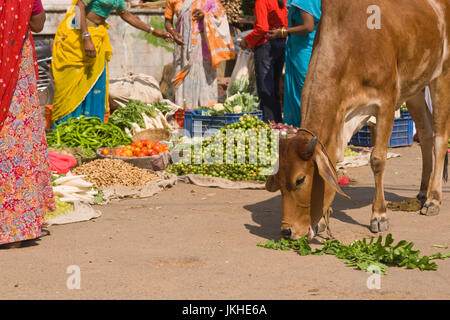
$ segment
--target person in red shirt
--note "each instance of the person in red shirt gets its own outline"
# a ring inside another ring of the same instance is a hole
[[[244,38],[240,44],[241,49],[245,49],[249,48],[254,51],[257,91],[260,101],[260,108],[263,112],[264,121],[269,121],[282,122],[280,97],[279,92],[282,73],[285,60],[285,49],[286,43],[285,39],[268,39],[267,34],[269,30],[284,28],[288,25],[286,4],[286,0],[256,0],[255,4],[254,13],[256,18],[253,31]]]

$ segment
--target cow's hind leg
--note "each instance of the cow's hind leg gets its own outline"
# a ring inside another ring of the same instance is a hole
[[[389,222],[386,213],[386,207],[384,194],[383,179],[387,155],[387,150],[394,121],[394,108],[386,104],[380,106],[377,115],[375,145],[371,155],[370,162],[372,170],[374,174],[375,182],[375,196],[372,208],[372,216],[370,222],[370,230],[375,233],[389,230]]]
[[[433,119],[434,141],[434,159],[435,159],[427,194],[427,200],[422,209],[420,214],[431,216],[439,214],[442,197],[442,180],[446,177],[448,157],[447,150],[448,139],[450,134],[450,69],[433,82],[430,87],[433,105]]]
[[[420,142],[422,157],[422,176],[419,194],[417,196],[423,206],[427,198],[427,192],[433,165],[433,156],[432,152],[433,146],[433,138],[432,117],[430,112],[425,103],[425,94],[423,89],[419,94],[407,100],[406,103],[410,114],[415,123]]]

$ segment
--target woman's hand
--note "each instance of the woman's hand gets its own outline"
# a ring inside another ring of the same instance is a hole
[[[249,47],[248,46],[247,42],[245,38],[244,38],[240,41],[239,45],[240,49],[245,50]]]
[[[173,28],[169,29],[169,31],[171,34],[175,43],[177,43],[179,45],[185,45],[185,43],[182,38],[181,35],[174,29]]]
[[[197,8],[195,9],[194,9],[192,13],[192,18],[193,16],[194,20],[202,20],[204,18],[205,14],[206,13],[202,10]]]
[[[94,45],[90,36],[85,38],[84,39],[84,45],[85,53],[88,57],[95,58],[96,56],[96,50]]]
[[[155,29],[154,29],[152,33],[154,35],[161,38],[165,39],[165,41],[169,42],[173,42],[174,40],[174,38],[172,34],[166,31]]]
[[[280,29],[276,29],[274,30],[269,30],[266,35],[268,39],[274,39],[281,38],[282,32],[282,30]]]

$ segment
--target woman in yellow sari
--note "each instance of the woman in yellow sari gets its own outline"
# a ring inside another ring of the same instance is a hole
[[[111,11],[116,10],[122,19],[134,27],[169,41],[173,40],[172,35],[165,31],[154,29],[126,10],[125,0],[74,0],[68,10],[63,21],[59,25],[55,38],[53,50],[52,72],[55,82],[55,92],[52,115],[53,121],[63,122],[70,118],[82,115],[98,117],[103,120],[109,115],[108,90],[108,63],[112,55],[112,50],[107,30],[109,26],[105,21]]]

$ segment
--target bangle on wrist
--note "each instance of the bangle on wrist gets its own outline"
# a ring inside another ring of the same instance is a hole
[[[83,32],[82,37],[85,38],[90,37],[92,35],[88,32],[84,33]]]
[[[148,28],[147,33],[153,34],[154,28],[151,26],[149,26],[149,30]]]

